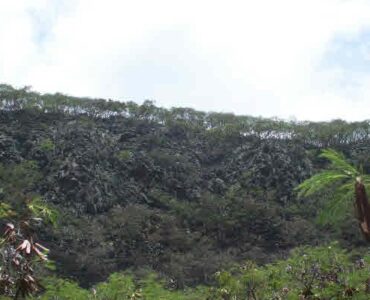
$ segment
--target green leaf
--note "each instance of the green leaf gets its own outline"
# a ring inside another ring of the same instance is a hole
[[[16,214],[12,209],[12,207],[8,204],[3,202],[1,203],[0,204],[0,218],[8,218],[16,216]]]
[[[319,192],[339,182],[341,182],[345,179],[348,179],[348,175],[342,173],[335,170],[327,170],[313,176],[302,183],[295,189],[298,193],[298,197],[309,196]]]
[[[46,222],[50,222],[53,226],[57,225],[58,216],[58,212],[54,209],[53,209],[46,205],[46,204],[42,199],[41,197],[36,197],[32,199],[32,200],[28,205],[29,210],[31,211],[34,217],[41,218]]]
[[[338,170],[350,176],[355,178],[356,176],[360,175],[360,173],[357,169],[347,162],[343,154],[339,153],[332,149],[324,149],[320,155],[320,156],[329,160],[331,164],[330,165],[329,169]]]
[[[325,197],[322,210],[319,214],[317,219],[319,224],[325,225],[332,224],[330,225],[337,224],[345,218],[351,210],[349,206],[353,203],[354,195],[354,187],[356,178],[360,175],[366,188],[370,187],[370,175],[363,175],[354,167],[349,163],[348,163],[343,155],[331,149],[322,150],[320,157],[328,159],[330,163],[327,170],[324,170],[317,174],[306,180],[295,188],[298,193],[298,197],[304,197],[311,196],[318,194]]]

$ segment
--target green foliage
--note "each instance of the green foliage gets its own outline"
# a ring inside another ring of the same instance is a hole
[[[44,222],[49,223],[55,226],[57,222],[58,215],[57,210],[48,205],[41,197],[30,192],[40,180],[42,176],[35,161],[24,161],[18,164],[6,165],[0,164],[0,186],[2,186],[0,193],[3,195],[3,202],[0,203],[0,217],[5,218],[13,218],[17,216],[21,216],[28,209],[34,218],[41,218]]]
[[[49,204],[48,206],[42,198],[37,196],[32,199],[27,205],[28,209],[30,210],[33,216],[37,218],[41,218],[44,222],[48,223],[49,222],[54,226],[58,225],[57,224],[58,218],[58,214],[57,210],[53,209],[52,209]]]
[[[10,205],[2,202],[1,204],[0,202],[0,218],[10,218],[15,216],[16,214],[12,209]]]
[[[180,125],[188,130],[201,130],[211,138],[216,137],[216,141],[222,139],[228,140],[230,137],[253,136],[260,138],[285,139],[292,139],[301,141],[308,145],[319,145],[323,147],[332,147],[367,140],[370,130],[370,125],[368,121],[349,123],[342,120],[334,120],[330,122],[288,122],[277,119],[267,119],[248,116],[239,116],[229,113],[200,112],[190,108],[175,108],[167,109],[156,107],[152,101],[145,101],[141,106],[133,102],[107,101],[100,99],[78,98],[65,95],[60,93],[52,94],[41,94],[33,91],[28,87],[17,89],[5,84],[0,84],[0,110],[9,111],[17,111],[26,110],[51,114],[60,114],[76,116],[87,116],[93,118],[107,118],[117,116],[123,116],[136,120],[144,120],[169,126]],[[45,149],[51,149],[50,143]]]
[[[299,248],[294,251],[289,259],[261,267],[257,267],[250,263],[232,270],[217,273],[216,277],[218,284],[217,288],[210,288],[212,299],[218,299],[222,300],[231,299],[305,299],[314,299],[318,300],[325,299],[369,299],[368,289],[366,286],[370,269],[369,260],[368,256],[353,263],[350,256],[346,251],[342,250],[335,244],[329,244],[331,245],[314,248],[306,247]]]
[[[332,170],[334,171],[328,170],[330,171],[324,171],[308,179],[298,186],[299,193],[299,197],[306,196],[310,196],[316,193],[323,191],[323,189],[329,188],[338,183],[339,182],[343,181],[343,179],[347,179],[349,177],[345,174],[339,173],[338,171]]]
[[[354,178],[359,175],[359,171],[354,167],[346,161],[344,155],[332,149],[324,149],[321,154],[320,157],[325,158],[330,161],[330,165],[329,168],[335,170],[339,171],[346,174],[351,177]]]
[[[308,179],[299,185],[296,189],[299,193],[298,194],[299,197],[305,196],[309,196],[331,187],[336,184],[340,184],[346,180],[350,179],[354,181],[355,178],[360,175],[358,171],[351,165],[345,160],[344,156],[337,152],[331,149],[323,150],[320,156],[329,160],[330,164],[327,170],[322,171]]]
[[[43,202],[41,197],[36,196],[30,192],[40,177],[36,164],[32,161],[23,161],[22,163],[13,165],[0,165],[0,182],[3,187],[1,193],[4,198],[0,205],[0,217],[6,219],[7,223],[1,240],[0,247],[1,259],[0,263],[1,277],[1,283],[0,294],[7,296],[14,296],[15,299],[24,298],[40,292],[43,288],[38,279],[39,272],[43,266],[40,262],[48,262],[47,254],[50,250],[37,242],[37,237],[35,233],[37,227],[41,225],[43,221],[56,224],[57,216],[56,211],[50,208]],[[47,268],[52,269],[53,264],[49,261]]]
[[[200,287],[191,289],[175,290],[164,287],[164,282],[155,275],[151,274],[140,280],[135,280],[131,275],[116,273],[111,275],[107,281],[99,284],[88,291],[81,288],[73,282],[52,277],[43,280],[47,291],[37,299],[83,299],[116,300],[121,299],[133,300],[137,299],[154,300],[160,299],[167,300],[233,300],[256,299],[263,300],[280,299],[295,300],[299,299],[312,300],[321,300],[334,299],[338,300],[351,299],[369,299],[370,293],[368,282],[370,270],[370,256],[367,255],[360,259],[353,259],[351,254],[337,246],[337,242],[328,245],[314,248],[310,247],[296,248],[288,259],[278,261],[272,264],[258,267],[255,263],[248,261],[243,264],[227,270],[220,271],[215,274],[216,285],[211,287]]]
[[[74,282],[53,277],[48,277],[50,278],[45,278],[43,284],[46,290],[46,291],[41,297],[37,297],[36,299],[45,300],[69,300],[73,299],[78,300],[86,300],[91,299],[90,292],[81,288]]]
[[[43,282],[46,290],[44,293],[34,299],[47,300],[94,300],[137,300],[141,299],[146,300],[195,300],[206,299],[207,289],[203,288],[180,290],[171,290],[165,288],[162,281],[157,278],[154,274],[148,276],[139,281],[133,279],[132,275],[117,273],[113,273],[106,282],[100,283],[89,290],[84,289],[80,287],[73,281],[52,277],[45,278]]]
[[[121,161],[127,161],[131,158],[133,157],[133,153],[131,151],[127,150],[123,150],[121,151],[117,154],[117,158]]]
[[[24,214],[27,209],[25,202],[35,197],[30,191],[32,190],[42,177],[40,173],[36,161],[23,161],[22,163],[6,165],[0,163],[0,185],[1,189],[0,193],[2,201],[0,207],[0,213],[3,218],[12,218]]]
[[[46,152],[50,152],[54,150],[55,146],[52,140],[48,138],[47,138],[43,140],[42,140],[39,145],[40,149]]]
[[[308,197],[319,194],[326,200],[323,205],[323,209],[318,218],[319,224],[330,224],[335,225],[340,223],[347,216],[350,211],[350,207],[354,198],[354,185],[357,177],[361,177],[365,184],[365,187],[370,187],[369,176],[363,174],[348,162],[346,160],[344,156],[332,149],[322,150],[320,157],[329,160],[329,166],[324,170],[306,180],[295,188],[298,193],[298,197]]]
[[[100,299],[102,300],[106,299],[117,300],[129,300],[133,298],[136,293],[137,288],[132,277],[132,276],[117,273],[113,273],[109,278],[107,282],[101,283],[97,285],[95,289],[96,291],[96,299]]]
[[[314,244],[333,236],[331,229],[318,227],[313,221],[318,209],[331,214],[330,219],[344,220],[343,213],[349,211],[352,183],[346,186],[348,172],[337,174],[338,169],[352,170],[341,163],[342,157],[326,153],[334,161],[333,176],[322,180],[327,188],[323,189],[313,184],[309,192],[319,191],[300,202],[291,189],[315,171],[321,171],[328,161],[315,155],[324,147],[340,148],[352,162],[369,170],[368,158],[370,122],[350,123],[338,120],[331,122],[289,122],[223,113],[201,112],[188,108],[161,109],[148,100],[142,104],[73,97],[61,94],[40,94],[27,88],[17,89],[0,84],[0,188],[0,200],[8,205],[1,212],[22,211],[17,199],[34,199],[37,194],[51,207],[63,212],[60,227],[52,229],[50,225],[42,229],[42,235],[57,262],[57,272],[64,277],[72,275],[82,286],[91,286],[124,267],[136,270],[146,267],[172,279],[171,286],[181,288],[198,284],[213,284],[212,274],[220,269],[245,259],[255,260],[258,264],[272,261],[297,245]],[[334,237],[354,247],[358,245],[357,228],[347,227]],[[32,205],[35,213],[54,217],[40,202]],[[333,183],[338,192],[339,198],[331,187]],[[364,177],[363,182],[370,184],[369,178]]]
[[[5,165],[0,163],[0,186],[2,187],[5,198],[9,193],[16,193],[18,194],[31,189],[42,177],[39,171],[36,161],[30,160],[25,160],[18,164]]]

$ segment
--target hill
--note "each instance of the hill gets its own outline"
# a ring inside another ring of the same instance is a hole
[[[326,165],[324,161],[316,157],[321,149],[331,147],[344,153],[352,162],[370,170],[370,121],[349,123],[341,120],[329,122],[291,122],[222,113],[206,113],[187,108],[163,109],[146,100],[142,105],[108,100],[79,98],[58,94],[39,94],[27,88],[16,89],[8,85],[0,85],[0,186],[5,187],[0,196],[3,201],[11,201],[15,191],[7,188],[16,179],[25,181],[19,185],[29,193],[40,195],[61,213],[58,229],[44,228],[39,236],[50,249],[59,274],[76,279],[85,286],[104,280],[113,272],[130,269],[139,275],[153,270],[165,276],[174,288],[212,283],[215,271],[250,258],[260,264],[284,258],[292,248],[302,245],[318,245],[332,239],[338,239],[344,248],[360,247],[364,245],[355,222],[350,218],[338,228],[321,227],[316,221],[317,212],[323,204],[321,198],[298,199],[292,188]]]

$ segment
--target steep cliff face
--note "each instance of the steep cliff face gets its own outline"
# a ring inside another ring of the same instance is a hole
[[[318,150],[328,144],[331,136],[307,141],[296,124],[296,136],[278,133],[281,123],[273,122],[259,131],[254,127],[247,133],[236,123],[222,123],[212,128],[200,121],[199,112],[194,112],[184,120],[178,120],[178,114],[163,122],[154,118],[152,111],[143,117],[143,108],[153,107],[146,103],[128,116],[102,113],[95,115],[80,109],[78,113],[70,113],[73,109],[53,110],[3,107],[0,113],[0,164],[8,170],[25,161],[34,161],[41,176],[31,192],[39,194],[60,211],[60,226],[54,230],[47,228],[40,235],[50,248],[60,273],[75,277],[86,285],[104,279],[112,272],[128,268],[141,272],[146,269],[154,269],[173,279],[173,283],[178,286],[209,282],[217,270],[236,261],[251,259],[264,263],[285,255],[292,247],[303,244],[315,244],[328,238],[327,231],[315,225],[314,218],[320,203],[317,199],[309,199],[304,203],[297,200],[292,188],[322,166],[323,162],[315,158]],[[332,145],[355,159],[366,161],[370,144],[367,137],[358,140],[334,141]],[[361,245],[361,236],[357,237],[356,224],[348,223],[336,238],[348,244]],[[349,131],[364,126],[348,124]],[[12,98],[1,95],[3,100]]]

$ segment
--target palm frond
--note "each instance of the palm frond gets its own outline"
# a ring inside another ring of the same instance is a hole
[[[370,175],[361,175],[361,179],[364,185],[369,184],[370,184]]]
[[[341,183],[345,184],[345,180],[353,179],[360,175],[359,171],[349,163],[346,160],[343,154],[339,153],[334,150],[330,149],[324,149],[320,155],[320,157],[328,159],[330,162],[329,168],[313,176],[302,183],[295,189],[298,193],[298,197],[310,196],[321,191],[326,189],[333,185]],[[350,186],[341,186],[341,188],[351,189],[354,185]],[[365,179],[370,181],[370,177],[368,175]]]
[[[318,215],[317,219],[317,223],[321,225],[337,225],[341,223],[352,211],[351,207],[353,202],[354,192],[353,190],[348,190],[346,193],[342,194],[338,192],[334,195],[333,195],[329,201],[326,201],[323,208]]]
[[[337,188],[337,192],[335,192],[339,195],[343,195],[347,193],[351,193],[353,196],[354,192],[354,182],[351,181],[344,184],[343,184]]]
[[[322,157],[327,159],[331,162],[330,163],[329,169],[333,170],[337,170],[342,172],[352,177],[355,177],[360,175],[360,173],[356,168],[346,161],[344,155],[332,149],[324,149],[320,155],[320,157]]]
[[[322,150],[320,157],[328,159],[330,163],[327,169],[313,176],[302,183],[295,189],[298,193],[298,197],[306,196],[321,193],[318,203],[321,212],[318,215],[317,220],[319,224],[326,225],[336,225],[345,220],[346,217],[353,212],[352,206],[355,198],[355,184],[357,177],[361,177],[361,182],[365,185],[366,190],[370,190],[370,175],[364,174],[353,166],[345,159],[344,155],[331,149]]]
[[[365,189],[366,193],[367,191],[367,196],[370,196],[369,193],[370,195],[369,190],[370,192],[370,182],[366,183],[364,183]]]
[[[298,197],[310,196],[331,186],[334,184],[344,181],[344,179],[348,179],[349,176],[339,171],[335,170],[326,170],[319,173],[306,180],[295,188],[296,191],[298,191]]]

